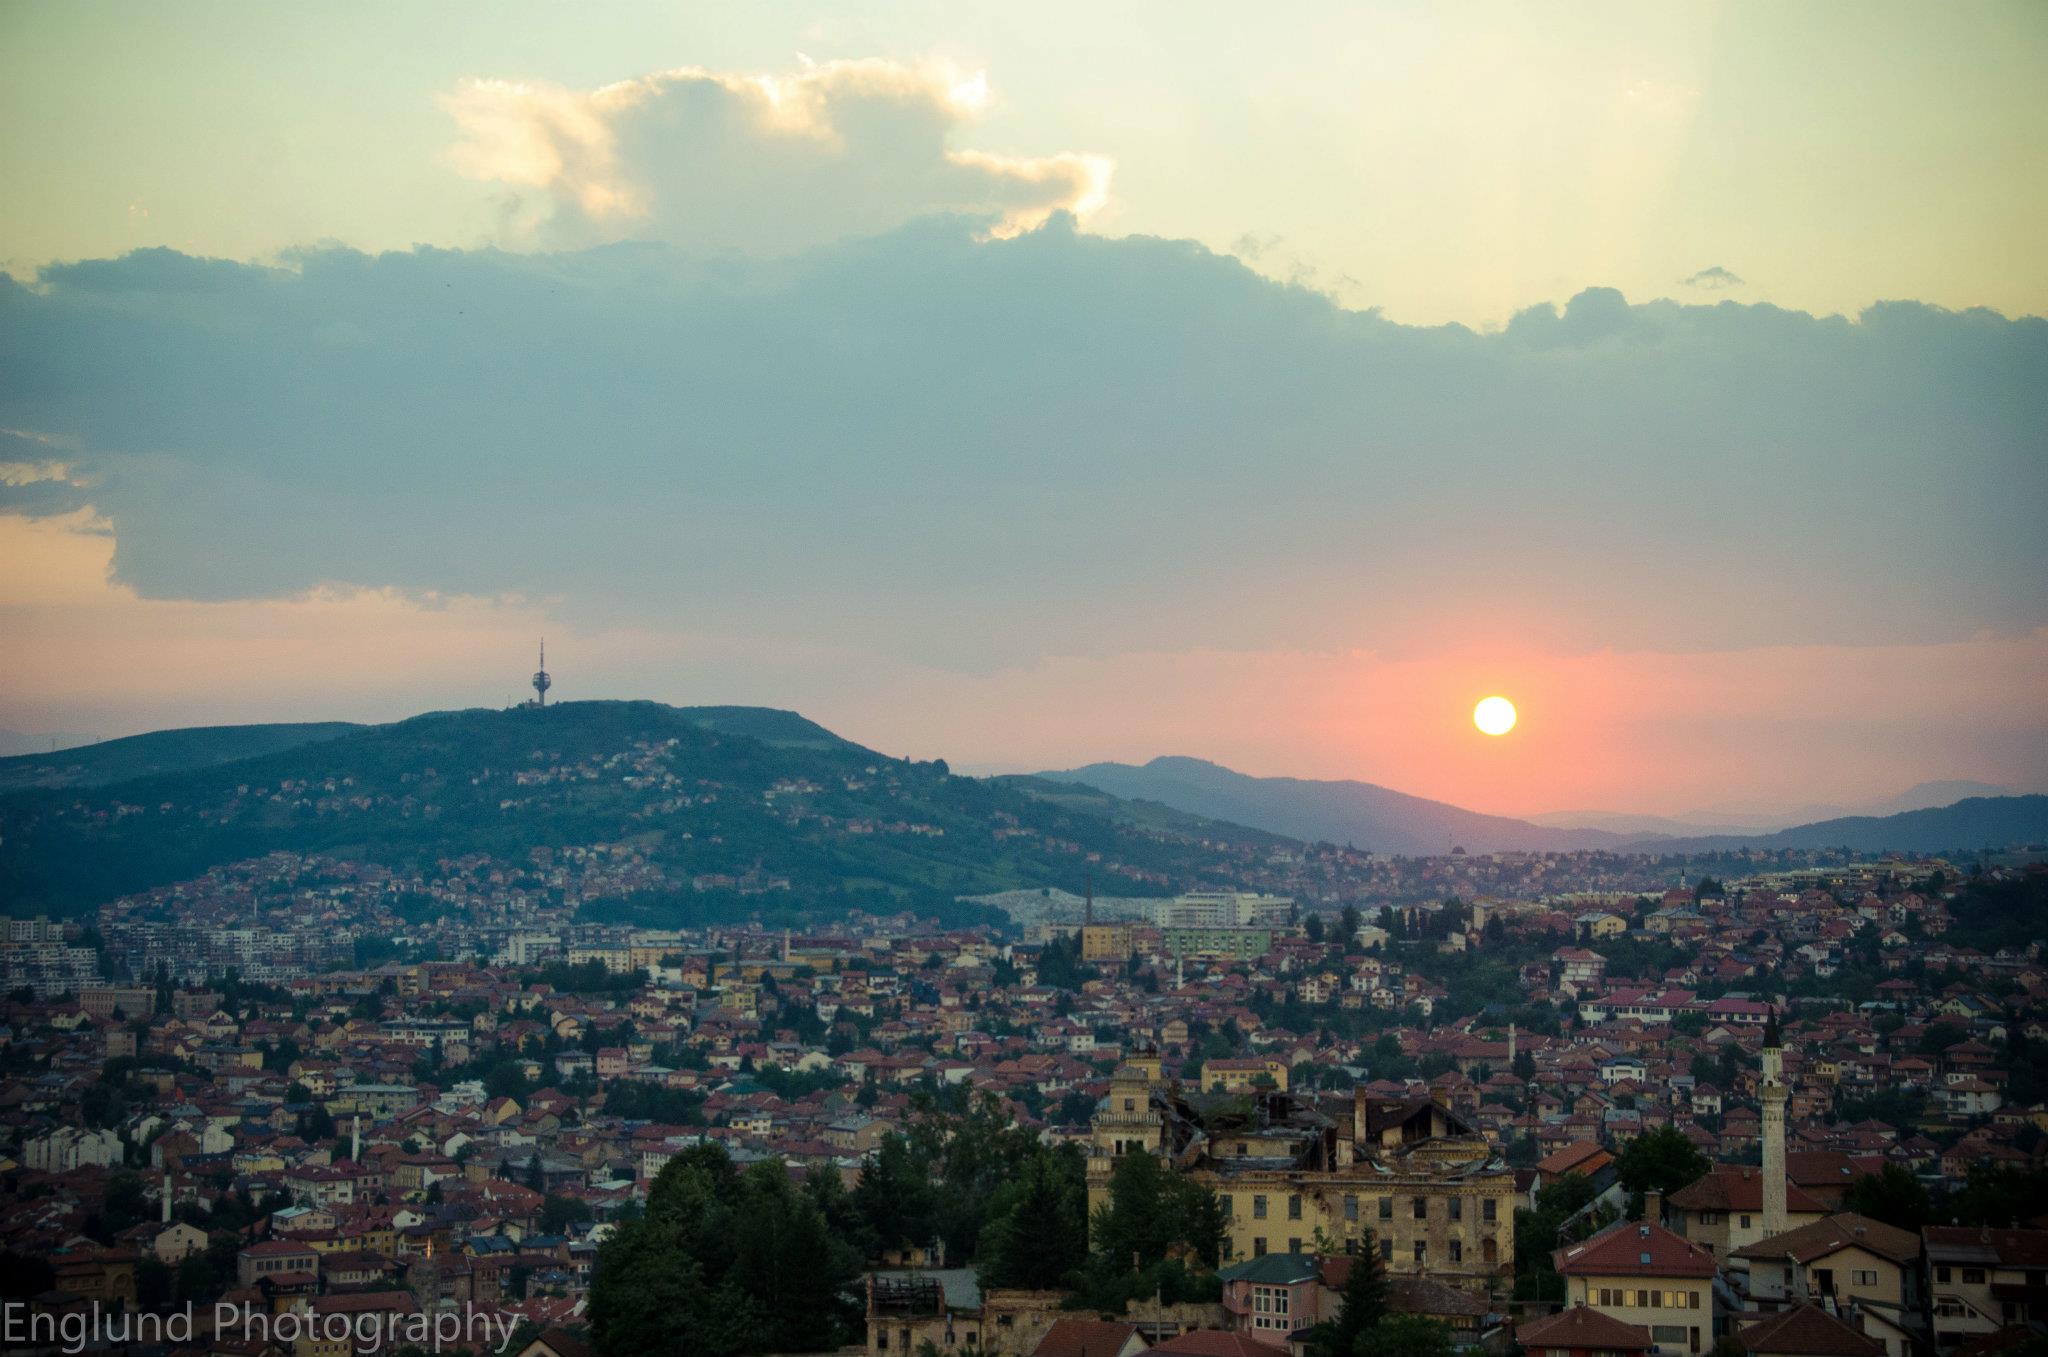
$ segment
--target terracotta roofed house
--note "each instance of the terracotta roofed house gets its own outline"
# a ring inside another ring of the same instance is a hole
[[[1566,1278],[1568,1303],[1590,1306],[1627,1324],[1648,1327],[1654,1351],[1661,1354],[1698,1353],[1713,1343],[1714,1280],[1718,1269],[1711,1251],[1650,1221],[1623,1221],[1586,1240],[1557,1250],[1553,1256],[1557,1270]]]

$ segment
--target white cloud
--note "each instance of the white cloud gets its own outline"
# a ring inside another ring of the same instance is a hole
[[[701,248],[785,252],[854,234],[873,234],[933,212],[987,217],[1000,237],[1031,229],[1059,210],[1086,216],[1105,202],[1112,164],[1103,157],[1069,152],[1026,157],[949,145],[954,132],[974,122],[990,98],[985,73],[866,60],[813,64],[783,75],[748,75],[682,67],[585,91],[538,83],[472,79],[442,100],[464,133],[450,160],[465,176],[504,183],[523,195],[513,215],[515,229],[555,245],[648,238]]]

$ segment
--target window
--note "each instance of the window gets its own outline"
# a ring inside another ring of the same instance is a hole
[[[1124,1101],[1124,1110],[1127,1112],[1133,1111],[1135,1106],[1135,1100],[1127,1097]]]
[[[1416,1241],[1413,1245],[1413,1258],[1417,1263],[1427,1262],[1427,1241]]]
[[[1942,1265],[1935,1268],[1936,1280],[1940,1283],[1949,1283],[1951,1280],[1951,1272],[1950,1267],[1946,1265]]]
[[[1261,1193],[1253,1197],[1253,1219],[1262,1219],[1267,1218],[1267,1197]]]
[[[1463,1246],[1460,1240],[1454,1239],[1449,1242],[1449,1258],[1453,1264],[1462,1262]]]
[[[1744,1213],[1740,1218],[1740,1224],[1741,1228],[1746,1229],[1751,1228],[1751,1216]]]
[[[1288,1220],[1300,1220],[1302,1216],[1302,1198],[1297,1194],[1288,1196]]]
[[[1878,1282],[1878,1273],[1874,1270],[1852,1270],[1852,1284],[1859,1286],[1876,1286]]]
[[[1234,1214],[1233,1208],[1234,1198],[1230,1193],[1219,1194],[1219,1207],[1221,1216],[1227,1221],[1232,1219]]]
[[[1965,1268],[1962,1272],[1962,1280],[1964,1284],[1980,1284],[1984,1282],[1985,1276],[1984,1270],[1979,1268]]]
[[[1265,1255],[1267,1251],[1266,1246],[1266,1239],[1262,1236],[1253,1238],[1253,1251],[1255,1257],[1260,1257]]]
[[[1391,1261],[1393,1257],[1393,1241],[1389,1238],[1384,1238],[1379,1241],[1380,1255],[1383,1261]]]
[[[1394,1215],[1393,1206],[1393,1200],[1390,1196],[1378,1198],[1377,1209],[1378,1218],[1382,1220],[1392,1220]],[[1945,1268],[1943,1280],[1946,1280]]]
[[[1428,1199],[1418,1195],[1413,1201],[1413,1218],[1419,1220],[1428,1220]]]
[[[1497,1219],[1497,1200],[1492,1198],[1487,1198],[1482,1201],[1482,1221],[1489,1224],[1495,1223]]]
[[[1453,1222],[1462,1221],[1462,1198],[1452,1197],[1447,1202],[1448,1219]]]
[[[1289,1252],[1299,1254],[1302,1250],[1302,1240],[1299,1236],[1289,1238]]]
[[[1344,1217],[1347,1222],[1356,1222],[1359,1218],[1359,1202],[1357,1196],[1345,1196],[1344,1201]]]

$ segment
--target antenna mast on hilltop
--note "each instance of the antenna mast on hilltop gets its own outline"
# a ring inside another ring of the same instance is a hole
[[[540,642],[539,659],[539,666],[530,683],[536,693],[535,706],[545,708],[546,694],[553,683],[545,667],[545,645],[543,637]]]

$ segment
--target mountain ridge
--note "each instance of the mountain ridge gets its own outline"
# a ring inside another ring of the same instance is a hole
[[[1105,763],[1036,775],[1043,779],[1079,783],[1128,800],[1152,800],[1177,809],[1309,841],[1346,843],[1371,851],[1407,855],[1440,854],[1455,846],[1470,852],[1601,850],[1661,854],[1716,852],[1750,848],[1848,848],[1860,851],[1930,852],[1987,848],[2048,839],[2048,796],[1967,796],[1952,804],[1881,815],[1842,816],[1776,829],[1703,834],[1631,833],[1546,826],[1531,821],[1487,815],[1360,781],[1253,777],[1203,759],[1163,755],[1143,765]],[[1978,786],[1962,783],[1923,783],[1894,801],[1944,786]]]
[[[1141,766],[1109,762],[1036,775],[1049,780],[1084,784],[1125,799],[1155,800],[1175,808],[1311,842],[1348,843],[1365,850],[1409,856],[1440,854],[1459,846],[1469,852],[1548,851],[1627,847],[1632,837],[1600,830],[1550,828],[1510,817],[1489,815],[1362,781],[1252,777],[1207,760],[1186,756],[1160,756]]]

